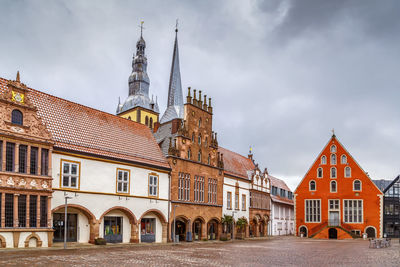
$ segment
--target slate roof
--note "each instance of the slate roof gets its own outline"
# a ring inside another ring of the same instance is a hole
[[[288,187],[284,181],[278,178],[268,175],[268,178],[269,176],[271,182],[271,186],[274,186],[278,188],[281,188],[289,192],[292,192],[289,187]],[[271,200],[275,202],[278,202],[291,205],[294,205],[294,201],[291,199],[285,198],[278,195],[275,195],[271,194]]]
[[[252,171],[256,168],[252,160],[247,157],[241,155],[237,153],[231,151],[222,147],[219,147],[218,150],[222,155],[223,153],[224,167],[224,172],[230,175],[237,176],[242,178],[249,179],[248,172],[248,171]]]
[[[156,141],[148,127],[139,123],[132,121],[57,97],[42,92],[28,87],[28,97],[37,108],[39,117],[41,117],[47,128],[51,133],[55,143],[54,148],[76,151],[125,161],[134,162],[170,169],[170,167],[166,159],[163,155]],[[6,90],[8,81],[0,77],[0,94]]]
[[[386,180],[382,179],[380,180],[372,180],[379,189],[383,192],[391,185],[394,180]]]

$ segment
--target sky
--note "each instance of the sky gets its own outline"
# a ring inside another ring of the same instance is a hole
[[[212,98],[213,110],[213,128],[218,134],[219,145],[244,155],[248,155],[249,147],[253,147],[254,159],[262,169],[267,168],[270,174],[284,180],[293,191],[330,138],[333,128],[337,137],[372,179],[394,179],[400,172],[400,1],[350,0],[321,1],[317,0],[262,0],[142,1],[123,0],[113,1],[81,1],[69,0],[44,1],[0,0],[0,77],[14,80],[18,69],[21,74],[21,80],[30,87],[110,113],[115,113],[119,96],[123,100],[128,96],[128,78],[131,72],[132,57],[140,34],[139,23],[143,20],[151,95],[157,96],[162,114],[166,107],[176,19],[179,18],[179,48],[183,95],[189,85]]]

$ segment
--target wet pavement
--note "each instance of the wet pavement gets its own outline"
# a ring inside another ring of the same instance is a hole
[[[58,248],[46,249],[0,250],[0,266],[253,266],[381,266],[400,266],[400,248],[398,240],[393,241],[392,247],[380,249],[369,249],[369,241],[357,240],[324,240],[302,239],[294,237],[282,237],[263,240],[252,240],[229,242],[204,242],[174,245],[164,245],[160,244],[146,245],[105,246],[101,247],[87,246],[64,250]]]

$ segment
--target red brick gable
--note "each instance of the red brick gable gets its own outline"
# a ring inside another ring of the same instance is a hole
[[[100,156],[152,165],[164,168],[171,168],[163,155],[151,132],[147,126],[104,112],[44,93],[28,87],[28,94],[30,99],[37,108],[39,115],[49,131],[51,132],[55,150],[60,149],[92,154]],[[0,93],[4,93],[7,88],[7,80],[0,77]]]

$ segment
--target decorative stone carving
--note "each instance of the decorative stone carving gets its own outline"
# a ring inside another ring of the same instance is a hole
[[[26,183],[25,179],[21,179],[18,185],[21,186],[25,186],[26,184]]]
[[[36,180],[33,179],[30,184],[32,187],[36,187],[37,185],[37,184]]]
[[[42,184],[42,188],[47,189],[48,187],[47,183],[44,181]]]
[[[15,185],[14,180],[13,181],[12,177],[9,177],[8,181],[7,179],[7,184],[9,185],[13,185],[11,186]]]

